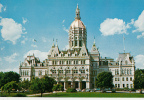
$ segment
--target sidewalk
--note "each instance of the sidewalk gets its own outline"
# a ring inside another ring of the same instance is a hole
[[[40,93],[36,94],[32,94],[26,96],[28,97],[35,96],[38,96],[42,94]],[[53,91],[55,92],[43,93],[43,95],[46,94],[50,94],[62,92],[63,91],[55,91],[57,92]],[[64,90],[63,92],[65,92]]]

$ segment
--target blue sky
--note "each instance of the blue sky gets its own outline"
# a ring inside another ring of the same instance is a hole
[[[26,56],[33,53],[41,59],[41,61],[47,58],[47,54],[51,47],[53,42],[53,38],[58,40],[58,45],[60,50],[67,48],[68,42],[68,32],[70,24],[74,21],[75,15],[75,10],[78,2],[79,5],[81,19],[85,25],[87,29],[87,46],[90,52],[94,39],[95,35],[96,46],[99,47],[99,51],[102,57],[110,57],[116,59],[119,53],[122,53],[124,48],[123,43],[123,34],[125,38],[125,51],[131,54],[135,59],[136,64],[136,68],[144,68],[144,5],[143,7],[144,1],[142,0],[83,0],[1,0],[0,5],[0,70],[3,71],[10,71],[10,70],[18,72],[19,61],[23,62]],[[33,39],[37,39],[37,42],[33,43]]]

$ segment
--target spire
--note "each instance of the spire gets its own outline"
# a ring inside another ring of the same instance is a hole
[[[59,46],[57,45],[58,39],[56,39],[56,40],[56,46]]]
[[[94,41],[93,45],[95,45],[95,35],[94,37]]]
[[[55,47],[54,41],[54,37],[53,39],[53,43],[52,47]]]
[[[77,6],[76,11],[76,15],[75,19],[80,19],[78,20],[82,19],[80,17],[80,10],[78,6],[78,3]]]

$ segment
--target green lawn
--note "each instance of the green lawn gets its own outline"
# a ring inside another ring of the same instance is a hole
[[[137,97],[135,98],[139,97],[143,98],[144,96],[144,94],[134,93],[103,93],[89,92],[84,92],[70,93],[66,93],[62,92],[64,93],[60,93],[54,94],[56,93],[52,94],[46,94],[42,96],[45,97]]]
[[[10,93],[10,96],[9,93],[3,92],[4,93],[0,93],[0,97],[12,97],[16,95],[17,94],[24,94],[26,95],[31,94],[35,94],[30,92],[20,93]]]

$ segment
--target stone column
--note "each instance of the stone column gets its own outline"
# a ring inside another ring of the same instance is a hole
[[[86,88],[89,88],[90,90],[90,82],[86,82]]]
[[[66,82],[64,80],[64,90],[66,90]]]
[[[78,87],[81,91],[82,87],[82,83],[83,82],[79,81],[78,86]]]
[[[73,84],[74,84],[72,80],[71,84],[71,88],[73,88]]]

